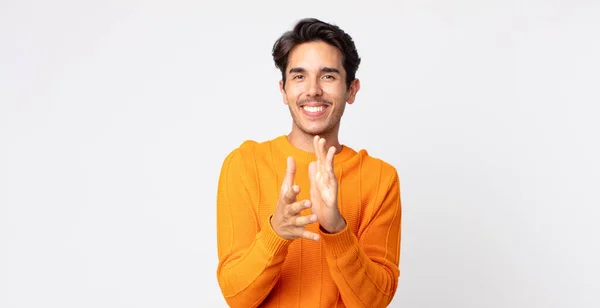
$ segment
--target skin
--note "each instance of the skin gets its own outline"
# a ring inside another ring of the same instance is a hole
[[[289,54],[286,72],[286,82],[280,81],[279,86],[283,97],[283,101],[288,107],[293,120],[292,130],[287,137],[291,144],[302,150],[316,153],[316,161],[309,164],[310,190],[310,200],[295,200],[301,188],[293,184],[296,169],[294,159],[288,157],[286,175],[281,187],[280,198],[271,222],[274,229],[279,235],[287,239],[302,238],[318,240],[320,236],[306,230],[304,226],[317,221],[326,233],[335,233],[345,228],[346,223],[338,208],[337,197],[338,183],[333,169],[334,155],[342,149],[338,137],[340,122],[347,104],[352,104],[361,84],[357,78],[347,87],[346,82],[346,72],[343,66],[343,54],[335,47],[320,41],[300,44],[293,48]],[[326,106],[324,115],[317,118],[306,117],[301,108],[305,104]],[[312,215],[301,216],[300,211],[311,207]]]

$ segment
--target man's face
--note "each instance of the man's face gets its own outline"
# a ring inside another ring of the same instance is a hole
[[[342,64],[343,56],[337,48],[326,43],[320,42],[308,42],[295,46],[291,51],[288,57],[288,65],[286,69],[286,80],[285,87],[280,80],[280,88],[284,101],[288,106],[295,126],[303,132],[312,135],[323,135],[339,127],[340,120],[344,112],[346,102],[350,104],[354,102],[355,95],[359,88],[359,80],[354,80],[350,87],[346,87],[346,73]]]

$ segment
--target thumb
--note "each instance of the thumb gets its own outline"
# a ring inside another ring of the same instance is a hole
[[[289,156],[287,159],[287,167],[285,170],[285,177],[283,180],[283,185],[284,185],[289,189],[293,184],[294,186],[294,178],[296,175],[296,162],[295,162],[293,157]]]
[[[286,171],[282,185],[282,192],[284,192],[291,188],[294,182],[294,180],[296,169],[295,163],[294,159],[290,156],[291,157],[287,157],[287,164]]]
[[[309,178],[311,182],[314,181],[315,174],[317,169],[316,162],[315,163],[314,161],[309,164],[308,172],[309,174]]]

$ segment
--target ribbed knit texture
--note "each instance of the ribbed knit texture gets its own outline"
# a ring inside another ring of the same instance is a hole
[[[298,200],[309,199],[310,182],[308,175],[308,164],[316,159],[315,154],[296,149],[283,135],[265,142],[246,141],[227,156],[223,163],[218,185],[217,204],[218,265],[217,272],[218,281],[227,303],[232,307],[387,307],[396,291],[399,274],[401,215],[400,185],[396,169],[382,160],[369,156],[365,149],[358,152],[346,146],[334,157],[334,169],[339,184],[338,205],[347,223],[347,228],[335,234],[324,234],[316,222],[306,228],[321,235],[321,240],[317,242],[302,239],[288,240],[279,237],[274,231],[269,222],[276,206],[286,169],[286,158],[291,155],[296,161],[295,183],[301,187]],[[310,214],[310,210],[304,210],[302,215]]]

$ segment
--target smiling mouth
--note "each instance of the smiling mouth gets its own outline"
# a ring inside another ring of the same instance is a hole
[[[302,110],[305,115],[313,118],[321,116],[325,113],[328,106],[324,105],[316,106],[310,106],[304,105],[306,106],[301,107]]]
[[[325,106],[303,106],[302,108],[306,111],[314,113],[320,112],[324,110],[325,108]]]

